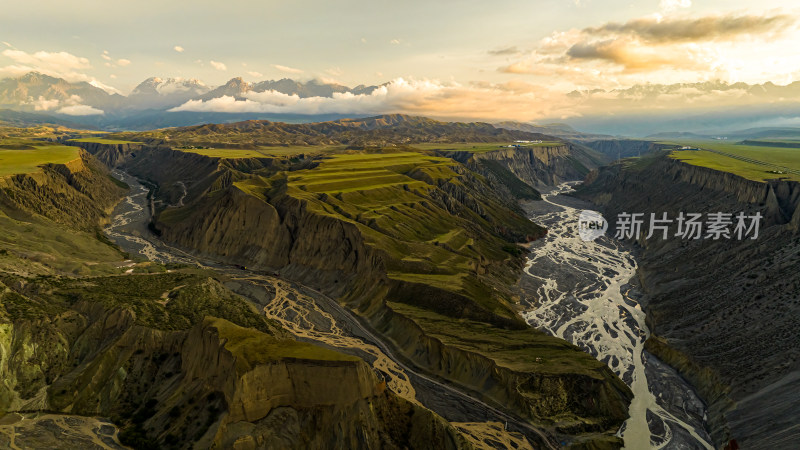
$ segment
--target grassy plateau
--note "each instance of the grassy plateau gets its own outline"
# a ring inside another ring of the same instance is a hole
[[[492,143],[426,143],[413,145],[413,147],[422,150],[457,151],[467,151],[475,153],[483,153],[493,151],[511,149],[507,146],[515,144],[512,142],[496,142]],[[521,149],[543,147],[550,147],[564,145],[564,142],[552,141],[544,141],[540,143],[519,143]]]
[[[129,141],[128,140],[110,139],[99,137],[90,137],[84,138],[71,139],[70,142],[87,143],[93,143],[114,145],[127,144],[141,144],[141,142]]]
[[[791,180],[800,181],[800,144],[796,147],[780,147],[747,145],[715,141],[705,141],[693,140],[668,142],[684,146],[694,147],[701,150],[679,150],[671,152],[671,157],[691,164],[736,174],[745,178],[757,181],[764,181],[770,179],[783,178]]]
[[[0,148],[0,176],[5,176],[17,174],[38,172],[41,165],[50,163],[57,164],[64,164],[79,158],[79,148],[57,145],[42,145],[38,142],[33,145],[29,144],[24,144],[20,145],[21,149],[15,149],[13,144],[6,144],[4,139],[3,144],[3,148]],[[4,148],[8,145],[12,148]]]

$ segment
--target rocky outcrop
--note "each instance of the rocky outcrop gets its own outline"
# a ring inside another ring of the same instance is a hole
[[[582,139],[578,142],[604,155],[610,160],[616,160],[621,158],[636,157],[665,148],[676,147],[673,145],[663,144],[659,144],[652,141],[631,139],[606,139],[588,140]]]
[[[66,140],[62,144],[80,147],[92,154],[100,161],[110,168],[115,168],[134,158],[145,148],[145,144],[133,143],[114,144],[95,142],[86,142],[70,140]]]
[[[234,263],[247,265],[272,271],[279,270],[286,276],[303,280],[316,287],[327,287],[338,293],[355,274],[370,275],[381,267],[382,263],[373,249],[366,245],[355,225],[309,211],[303,203],[290,197],[284,197],[272,203],[243,191],[238,186],[230,186],[208,201],[195,207],[189,220],[181,220],[180,211],[162,213],[157,224],[164,239],[198,251],[202,254]]]
[[[666,213],[673,219],[680,213],[743,212],[763,214],[758,239],[683,240],[679,239],[641,238],[634,243],[640,250],[639,280],[647,294],[643,301],[652,334],[646,348],[675,368],[694,385],[707,403],[712,436],[720,447],[734,439],[743,448],[793,448],[790,443],[800,441],[797,428],[800,392],[800,356],[793,350],[799,347],[796,330],[800,323],[800,278],[796,269],[800,247],[798,220],[800,213],[800,183],[785,181],[757,182],[714,170],[690,165],[661,155],[644,158],[638,162],[604,168],[589,175],[578,195],[599,204],[614,230],[614,220],[619,212]]]
[[[287,183],[279,174],[268,180],[254,178],[214,192],[193,205],[163,212],[156,223],[164,239],[206,255],[257,270],[278,271],[280,275],[301,282],[342,300],[397,346],[398,351],[423,370],[454,381],[540,425],[571,435],[593,434],[602,437],[614,434],[626,416],[630,392],[606,366],[573,346],[549,336],[536,336],[554,346],[548,350],[581,367],[572,372],[562,367],[532,366],[512,369],[493,360],[492,355],[459,348],[458,342],[443,343],[409,316],[395,312],[387,303],[400,302],[440,315],[458,327],[461,320],[489,328],[487,332],[523,332],[502,342],[505,350],[530,346],[526,332],[534,333],[519,318],[503,295],[515,281],[522,261],[508,255],[522,253],[511,242],[534,238],[542,230],[498,201],[495,194],[480,177],[463,165],[454,162],[446,177],[426,166],[402,170],[410,182],[380,191],[380,198],[408,198],[404,204],[393,205],[383,218],[369,212],[359,214],[347,205],[347,193],[312,193]],[[424,233],[444,222],[450,230],[457,224],[466,244],[456,249],[434,237],[415,242],[414,229]],[[456,264],[465,264],[464,272],[451,287],[426,282],[425,275],[457,270]],[[423,258],[413,259],[405,246],[416,246],[420,255],[430,251],[456,260],[440,268]],[[425,188],[408,188],[415,180],[425,182]],[[479,250],[483,252],[473,261],[463,257]],[[288,179],[302,175],[288,171]],[[387,216],[397,212],[398,220]]]
[[[3,305],[20,304],[8,296],[30,295],[27,302],[44,308],[35,314],[21,315],[6,305],[0,328],[0,371],[5,381],[0,388],[0,411],[45,411],[110,417],[123,428],[120,437],[124,444],[136,447],[191,448],[349,448],[356,447],[431,448],[470,448],[457,431],[441,418],[390,393],[363,360],[291,340],[264,327],[241,326],[224,319],[208,316],[184,329],[169,330],[143,325],[143,317],[133,310],[80,300],[65,309],[52,285],[40,285],[19,279],[15,288],[4,286]],[[229,305],[232,300],[216,296],[218,285],[201,304]],[[253,319],[237,314],[227,314],[232,320],[266,320],[251,312]],[[80,296],[93,296],[90,284]],[[148,276],[141,282],[152,283]]]
[[[0,178],[0,207],[10,216],[35,214],[72,228],[89,230],[109,220],[111,209],[121,197],[124,192],[110,177],[107,169],[86,152],[80,151],[77,159],[65,164],[45,164],[40,172],[14,175]]]
[[[479,165],[485,161],[494,161],[512,173],[520,180],[533,187],[552,186],[559,184],[565,181],[578,180],[584,177],[591,169],[599,166],[602,160],[595,155],[582,151],[573,144],[563,143],[562,145],[525,147],[519,148],[499,148],[495,150],[483,152],[454,151],[446,152],[440,152],[443,156],[450,157],[462,163]]]
[[[370,311],[368,318],[371,324],[391,340],[401,352],[426,371],[461,385],[498,405],[503,405],[540,426],[553,427],[562,433],[571,435],[598,434],[617,429],[627,417],[627,405],[631,398],[630,390],[604,365],[585,357],[581,350],[563,341],[545,339],[545,344],[533,338],[537,330],[524,330],[517,334],[517,339],[527,344],[532,353],[554,351],[566,358],[573,357],[588,367],[585,372],[561,372],[541,363],[535,370],[522,369],[523,365],[513,368],[492,359],[491,351],[485,354],[460,348],[452,342],[446,343],[432,334],[433,330],[427,331],[408,316],[388,306],[375,306]],[[519,336],[530,332],[529,340]]]

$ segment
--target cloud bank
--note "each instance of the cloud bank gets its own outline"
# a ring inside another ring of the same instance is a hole
[[[208,100],[191,100],[169,111],[182,111],[232,113],[314,114],[373,115],[391,113],[402,113],[456,120],[511,120],[564,119],[597,114],[599,110],[604,114],[652,114],[667,111],[680,111],[690,107],[697,110],[710,107],[731,107],[762,104],[797,104],[800,97],[800,82],[788,86],[732,84],[717,81],[700,83],[665,85],[637,85],[627,89],[575,91],[565,94],[529,83],[518,81],[497,84],[486,82],[468,84],[446,83],[435,80],[419,80],[398,78],[377,88],[369,94],[334,93],[332,97],[311,97],[303,98],[274,91],[248,92],[239,97],[224,96]]]
[[[499,73],[536,76],[543,80],[560,75],[560,84],[576,87],[592,87],[609,88],[634,85],[645,80],[660,83],[722,79],[731,81],[761,82],[775,79],[776,74],[795,74],[800,72],[800,60],[786,56],[793,52],[800,35],[797,16],[781,13],[742,13],[693,17],[676,13],[665,16],[658,14],[633,19],[626,22],[608,22],[597,26],[555,32],[531,46],[533,50],[518,55],[498,68]],[[691,6],[691,2],[677,0],[662,2],[662,8],[671,10]],[[516,46],[488,52],[495,57],[513,57]]]
[[[191,111],[198,112],[324,114],[334,113],[347,114],[378,114],[390,112],[430,115],[458,119],[533,117],[557,113],[553,108],[555,103],[547,101],[553,94],[548,91],[529,84],[516,82],[501,84],[482,83],[469,85],[454,83],[444,83],[434,80],[409,80],[398,78],[377,88],[369,94],[334,93],[332,97],[315,97],[301,98],[296,95],[288,95],[276,91],[248,92],[241,98],[225,96],[209,100],[191,100],[169,111]]]

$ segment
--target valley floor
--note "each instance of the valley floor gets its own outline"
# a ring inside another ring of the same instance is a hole
[[[523,316],[533,326],[575,344],[610,366],[631,388],[635,395],[630,410],[631,417],[621,431],[627,449],[658,448],[711,449],[712,445],[704,424],[705,407],[686,382],[671,369],[644,350],[644,343],[649,334],[645,321],[645,315],[637,300],[640,295],[634,285],[637,264],[634,255],[621,243],[611,237],[613,230],[594,241],[583,241],[577,234],[580,211],[591,209],[591,204],[566,195],[572,190],[569,182],[543,195],[544,201],[527,203],[527,211],[532,219],[548,227],[548,235],[530,245],[531,253],[526,270],[529,276],[521,283],[532,295]]]

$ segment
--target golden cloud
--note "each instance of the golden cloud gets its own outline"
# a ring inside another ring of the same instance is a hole
[[[744,14],[712,15],[699,18],[647,16],[621,23],[609,22],[599,26],[555,32],[540,41],[532,52],[497,69],[502,73],[524,74],[552,81],[555,76],[561,85],[570,84],[575,87],[598,87],[611,88],[645,82],[670,83],[682,80],[696,81],[714,79],[763,81],[778,72],[791,73],[800,69],[800,63],[789,63],[789,59],[780,57],[787,48],[792,48],[800,32],[795,15],[775,14]]]
[[[684,42],[693,42],[715,40],[732,40],[744,35],[751,35],[781,32],[797,22],[795,17],[780,14],[767,16],[748,15],[709,16],[697,18],[669,18],[665,19],[659,16],[640,18],[624,23],[608,23],[601,26],[583,29],[583,33],[590,36],[623,35],[633,36],[646,42],[657,43]]]

